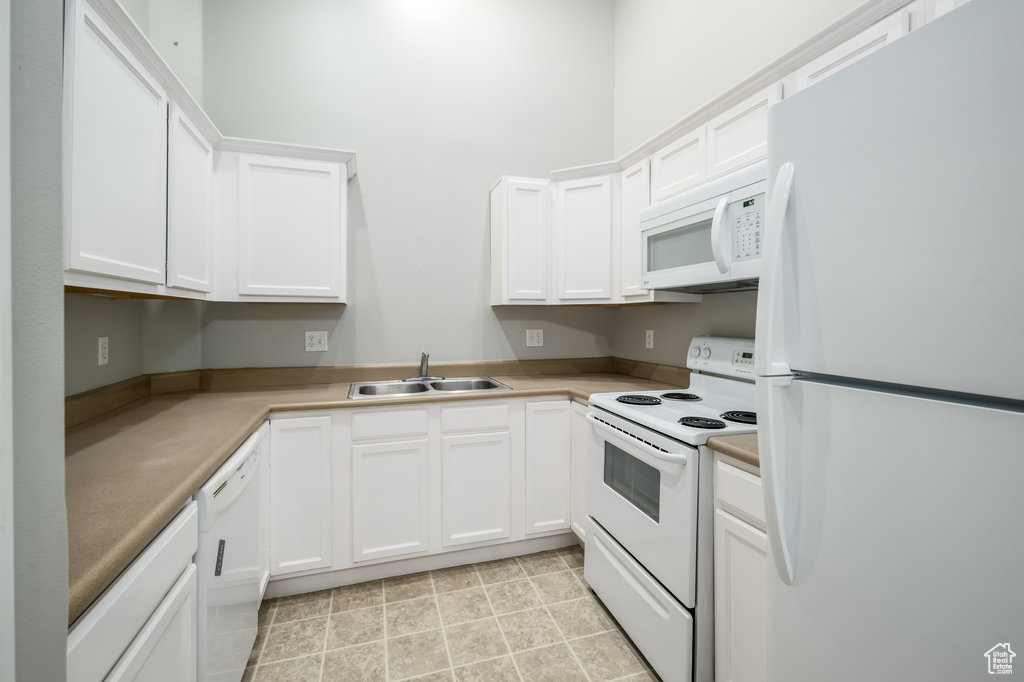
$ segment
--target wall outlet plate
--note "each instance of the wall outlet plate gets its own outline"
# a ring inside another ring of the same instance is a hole
[[[327,331],[305,331],[304,342],[304,348],[306,352],[324,352],[328,350],[327,339]]]
[[[109,340],[107,336],[98,337],[98,365],[100,366],[107,365],[109,361]]]
[[[654,349],[654,329],[646,329],[645,332],[645,349]]]
[[[543,329],[526,329],[526,347],[541,347],[544,345],[543,334]]]

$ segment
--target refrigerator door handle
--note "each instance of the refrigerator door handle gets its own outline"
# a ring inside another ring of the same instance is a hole
[[[764,483],[764,495],[767,532],[777,573],[784,584],[792,585],[795,577],[795,555],[794,538],[787,527],[785,516],[788,501],[791,507],[797,498],[795,490],[784,490],[780,479],[782,474],[779,459],[787,457],[786,467],[794,466],[793,453],[786,449],[785,433],[776,404],[776,393],[791,384],[792,377],[774,377],[767,379],[757,379],[758,413],[765,415],[758,423],[758,442],[761,470]]]
[[[784,353],[782,309],[782,282],[781,261],[787,211],[793,183],[794,167],[793,162],[785,162],[778,170],[772,190],[765,226],[765,248],[762,258],[762,271],[760,276],[756,320],[755,349],[755,371],[758,376],[777,376],[790,374],[791,369],[785,358],[775,356]]]
[[[728,272],[729,266],[725,256],[725,250],[722,243],[722,224],[724,216],[729,200],[729,196],[727,195],[720,198],[715,210],[712,222],[711,234],[712,250],[715,263],[720,273],[725,274]]]

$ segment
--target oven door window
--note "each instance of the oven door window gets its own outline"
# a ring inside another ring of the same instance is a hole
[[[603,482],[635,507],[656,522],[659,522],[661,485],[660,472],[655,468],[637,459],[609,442],[605,442]]]

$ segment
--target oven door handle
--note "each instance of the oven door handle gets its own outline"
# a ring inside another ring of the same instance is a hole
[[[627,441],[634,447],[641,449],[646,455],[672,464],[686,465],[688,460],[688,455],[680,453],[668,453],[654,447],[636,438]],[[584,417],[599,430],[621,441],[624,441],[631,436],[626,434],[598,419],[588,412]]]

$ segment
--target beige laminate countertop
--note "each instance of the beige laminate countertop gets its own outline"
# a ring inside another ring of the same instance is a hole
[[[180,392],[150,396],[66,431],[66,496],[69,544],[69,624],[79,617],[165,526],[201,486],[271,412],[336,409],[488,398],[510,398],[563,394],[583,402],[594,392],[672,388],[670,384],[619,374],[493,376],[513,390],[423,397],[415,396],[347,400],[350,383],[317,384],[238,390]]]
[[[756,467],[760,467],[757,434],[743,434],[745,435],[722,436],[708,438],[708,445],[714,450]]]

